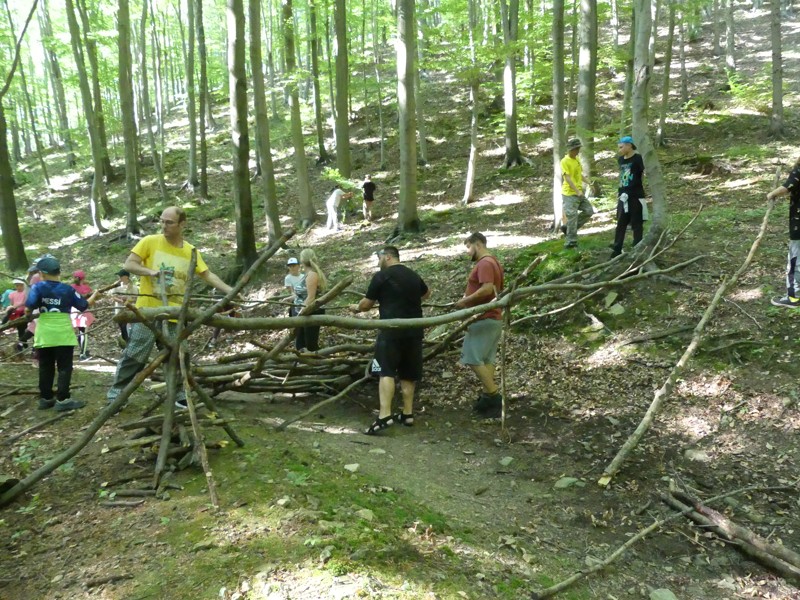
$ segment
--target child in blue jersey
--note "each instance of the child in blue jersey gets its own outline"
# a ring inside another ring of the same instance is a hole
[[[38,309],[40,314],[34,337],[34,346],[39,352],[39,386],[40,392],[39,409],[47,409],[53,407],[58,411],[68,411],[82,408],[86,403],[70,398],[70,386],[73,367],[73,355],[77,340],[70,318],[70,312],[73,307],[82,312],[88,309],[97,299],[98,293],[93,294],[88,300],[84,298],[70,286],[60,281],[60,262],[53,257],[45,257],[38,261],[38,268],[43,280],[32,286],[25,303],[27,315]],[[56,398],[52,389],[57,367],[58,373]]]

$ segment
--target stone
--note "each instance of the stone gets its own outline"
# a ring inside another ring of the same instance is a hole
[[[656,589],[650,592],[649,596],[649,600],[678,600],[677,596],[673,592],[668,589],[664,588],[659,588],[661,589]]]
[[[360,466],[358,463],[348,464],[343,467],[348,471],[352,473],[354,473],[358,471]]]
[[[565,489],[573,486],[577,484],[579,480],[573,477],[562,477],[555,483],[554,488],[557,489]]]
[[[507,456],[505,457],[504,457],[499,461],[501,466],[508,466],[514,461],[513,457]]]

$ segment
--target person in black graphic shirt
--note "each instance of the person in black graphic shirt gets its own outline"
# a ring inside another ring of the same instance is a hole
[[[611,257],[613,258],[621,254],[627,228],[629,223],[633,231],[633,246],[637,245],[643,238],[643,211],[642,204],[645,194],[643,184],[644,164],[641,155],[635,153],[636,147],[631,136],[624,136],[619,140],[618,149],[619,154],[618,161],[620,172],[617,209],[617,223],[614,242]]]
[[[396,422],[410,427],[414,423],[413,402],[416,383],[422,377],[422,346],[423,328],[379,329],[376,343],[375,356],[371,367],[374,373],[379,373],[379,396],[380,406],[378,418],[364,433],[373,435]],[[421,302],[430,296],[430,290],[419,275],[404,265],[400,264],[399,251],[395,246],[385,246],[377,253],[380,271],[373,276],[365,296],[354,309],[359,312],[369,310],[378,303],[380,319],[421,318],[422,314]],[[403,403],[402,412],[392,415],[392,402],[395,391],[395,379],[399,379]]]
[[[368,173],[365,177],[364,181],[361,186],[363,193],[363,205],[362,207],[364,219],[371,222],[372,220],[372,204],[374,200],[374,193],[376,189],[376,184],[371,181],[371,177]]]
[[[800,273],[798,273],[798,257],[800,253],[800,158],[798,158],[785,182],[780,186],[767,194],[767,199],[771,200],[790,194],[789,217],[789,245],[787,261],[786,281],[787,291],[785,296],[771,299],[771,304],[781,307],[792,308],[800,308]]]

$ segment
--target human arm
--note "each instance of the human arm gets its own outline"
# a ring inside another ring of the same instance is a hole
[[[361,299],[357,305],[354,305],[354,310],[357,312],[362,312],[367,311],[371,309],[376,305],[376,301],[365,297]]]
[[[151,269],[146,267],[143,262],[143,258],[134,252],[131,252],[124,263],[123,268],[132,274],[141,276],[158,277],[161,271]]]
[[[455,303],[455,309],[461,309],[478,305],[483,303],[495,296],[495,287],[493,282],[486,282],[481,284],[480,288],[468,296],[463,297]]]
[[[198,274],[199,277],[204,280],[207,284],[224,293],[227,294],[233,289],[223,281],[214,273],[208,269]]]
[[[576,196],[581,196],[583,195],[582,191],[578,189],[578,188],[573,181],[569,174],[565,173],[563,175],[565,180],[569,186],[575,193]]]
[[[782,197],[789,194],[789,189],[783,186],[779,186],[767,194],[767,200],[771,200]]]

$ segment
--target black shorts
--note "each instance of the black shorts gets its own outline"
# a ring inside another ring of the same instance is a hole
[[[419,381],[422,376],[422,338],[417,337],[386,339],[379,335],[376,342],[375,357],[371,366],[372,374],[382,377],[391,377],[409,381]]]

